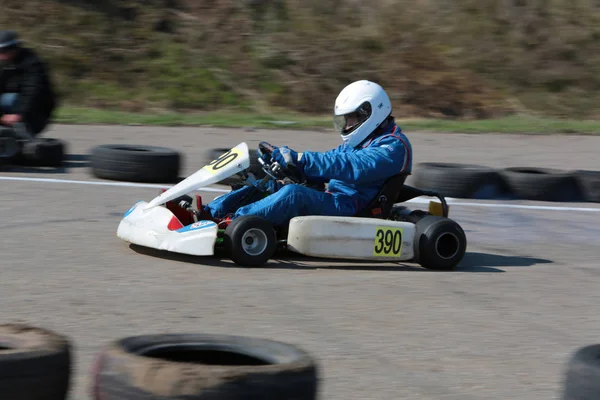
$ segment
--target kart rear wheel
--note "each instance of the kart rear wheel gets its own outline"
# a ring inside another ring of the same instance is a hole
[[[272,225],[268,221],[261,217],[255,216],[243,216],[233,220],[228,226],[225,231],[223,241],[225,249],[233,261],[239,265],[251,267],[261,266],[267,262],[275,252],[277,248],[277,240],[276,233]]]
[[[467,243],[466,236],[459,224],[452,220],[447,218],[436,216],[428,216],[416,221],[416,226],[414,244],[414,260],[426,269],[437,270],[454,270],[458,264],[463,258],[466,251]]]

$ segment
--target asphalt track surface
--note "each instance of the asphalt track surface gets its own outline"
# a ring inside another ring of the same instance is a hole
[[[452,204],[451,215],[465,228],[469,241],[468,252],[457,273],[431,272],[412,264],[386,264],[316,261],[303,257],[280,256],[265,268],[253,269],[236,268],[229,260],[158,255],[131,247],[116,238],[115,232],[123,212],[139,199],[151,200],[157,193],[157,188],[88,185],[56,181],[3,181],[0,193],[0,211],[3,236],[0,289],[4,321],[20,321],[52,328],[71,336],[76,348],[76,368],[71,399],[90,399],[89,377],[94,357],[111,340],[128,335],[162,332],[204,332],[253,335],[296,343],[313,353],[321,367],[321,399],[550,399],[559,397],[565,363],[576,347],[599,341],[600,265],[600,205],[514,202],[508,204],[579,208],[586,210],[504,208],[503,203],[486,201],[467,205]],[[208,147],[230,147],[244,140],[252,147],[262,140],[299,149],[324,150],[336,145],[339,139],[333,132],[306,132],[196,128],[164,128],[101,126],[55,126],[46,135],[69,141],[68,168],[47,171],[17,168],[3,169],[0,179],[8,177],[93,181],[84,157],[93,146],[104,143],[140,143],[169,146],[185,153],[185,175],[202,166],[202,152]],[[600,169],[596,158],[600,137],[436,134],[407,132],[414,146],[415,162],[438,161],[479,163],[496,167],[510,165]],[[221,193],[206,191],[206,202]]]

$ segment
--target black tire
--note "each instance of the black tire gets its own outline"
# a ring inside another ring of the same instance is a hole
[[[178,181],[183,156],[178,152],[169,148],[141,145],[107,144],[98,146],[92,149],[90,159],[91,169],[94,176],[103,179],[134,182],[161,183],[173,183]]]
[[[237,264],[242,266],[253,267],[261,266],[267,263],[277,249],[277,237],[273,226],[268,221],[261,217],[255,216],[243,216],[235,219],[229,224],[224,233],[224,238],[223,242],[225,250],[231,259]],[[245,249],[243,242],[247,239],[246,234],[252,235],[253,243],[258,243],[257,245],[261,251],[250,253]]]
[[[600,344],[594,344],[579,348],[571,357],[568,362],[565,376],[562,396],[562,400],[596,400],[600,398]]]
[[[204,400],[226,399],[231,400],[261,399],[296,400],[312,400],[317,398],[318,384],[318,369],[315,360],[303,350],[290,344],[264,339],[237,336],[202,334],[168,334],[129,337],[117,341],[101,354],[98,360],[93,392],[95,400],[167,400],[171,399]]]
[[[457,266],[463,258],[467,247],[467,241],[466,236],[461,226],[451,219],[437,216],[427,216],[418,220],[415,225],[414,250],[414,260],[426,269],[437,270],[455,270]]]
[[[256,149],[249,149],[250,160],[250,164],[249,171],[253,173],[257,179],[261,179],[266,175],[262,168],[262,166],[258,160],[258,154]],[[206,164],[216,159],[231,149],[227,148],[213,148],[206,151],[205,156],[205,164]],[[224,179],[218,182],[220,184],[232,186],[240,184],[241,180],[238,176],[233,176]]]
[[[21,152],[21,148],[17,140],[11,137],[0,137],[0,161],[4,164],[9,164],[14,163],[15,160],[19,158]]]
[[[590,202],[600,202],[600,171],[578,170],[574,172],[577,183],[581,192],[583,201]]]
[[[573,173],[556,169],[528,167],[510,167],[501,170],[500,173],[506,181],[512,191],[518,199],[526,200],[549,201],[576,201],[580,199],[580,193]]]
[[[501,197],[507,194],[508,188],[506,184],[502,179],[500,175],[495,169],[479,165],[450,163],[435,163],[429,162],[418,164],[414,170],[414,186],[426,190],[436,191],[445,197],[462,198],[467,198],[490,199]]]
[[[22,156],[20,159],[20,163],[26,165],[57,167],[62,165],[66,151],[66,143],[60,140],[52,138],[36,138],[32,141],[24,143],[22,150]]]
[[[0,329],[0,399],[43,400],[65,400],[69,391],[71,372],[71,347],[68,338],[54,332],[40,328],[18,324],[1,324]]]

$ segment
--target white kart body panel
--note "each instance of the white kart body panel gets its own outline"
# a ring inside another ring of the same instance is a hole
[[[330,258],[372,260],[377,261],[407,261],[413,259],[414,255],[413,245],[415,232],[415,225],[407,222],[354,217],[304,216],[293,218],[290,222],[287,245],[292,251],[309,256]]]
[[[189,193],[222,180],[248,168],[250,164],[249,148],[245,142],[242,142],[215,160],[200,169],[196,172],[150,201],[145,207],[146,210],[163,204],[178,197]]]
[[[117,229],[117,237],[127,242],[146,247],[178,253],[201,256],[209,256],[214,254],[214,247],[217,237],[218,225],[211,221],[200,221],[177,230],[170,230],[168,226],[171,220],[177,217],[162,204],[171,200],[222,180],[248,168],[250,164],[249,148],[246,143],[242,142],[182,181],[156,197],[151,202],[139,201],[126,212]]]
[[[117,237],[127,242],[146,247],[178,253],[201,256],[210,256],[214,254],[214,247],[217,237],[218,225],[211,221],[200,221],[174,231],[169,230],[168,226],[171,219],[175,218],[174,214],[165,207],[160,206],[147,209],[148,203],[144,201],[139,201],[130,210],[126,212],[117,229]]]

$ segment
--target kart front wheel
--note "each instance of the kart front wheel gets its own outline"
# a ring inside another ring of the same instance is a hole
[[[268,221],[261,217],[255,216],[243,216],[235,219],[229,224],[224,233],[224,245],[225,249],[233,261],[239,265],[251,267],[261,266],[269,260],[275,252],[277,247],[277,240],[275,231],[273,227]]]

